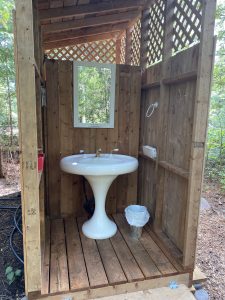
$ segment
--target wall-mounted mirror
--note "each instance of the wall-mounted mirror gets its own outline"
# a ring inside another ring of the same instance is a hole
[[[74,62],[73,69],[74,75],[73,79],[74,89],[74,127],[95,128],[114,128],[114,118],[115,96],[115,65],[86,62]]]

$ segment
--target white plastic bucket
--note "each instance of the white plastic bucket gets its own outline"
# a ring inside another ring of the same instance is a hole
[[[125,215],[128,222],[131,226],[142,227],[148,222],[150,216],[148,211],[146,207],[145,206],[137,205],[129,205],[125,210]]]
[[[139,239],[141,236],[142,232],[142,228],[148,221],[150,216],[148,211],[146,207],[145,206],[137,205],[129,205],[125,210],[125,214],[127,221],[130,225],[131,231],[131,237],[135,239]]]

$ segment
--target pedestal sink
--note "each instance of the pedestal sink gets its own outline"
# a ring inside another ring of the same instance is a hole
[[[61,169],[65,172],[85,176],[92,188],[95,199],[95,210],[92,218],[84,223],[82,227],[82,230],[85,236],[94,239],[104,239],[112,237],[117,232],[117,226],[113,221],[109,219],[105,211],[105,206],[106,196],[109,188],[114,179],[119,175],[129,173],[135,171],[138,166],[138,162],[136,158],[129,156],[117,154],[102,154],[98,157],[94,154],[80,154],[65,157],[61,159],[60,164]]]

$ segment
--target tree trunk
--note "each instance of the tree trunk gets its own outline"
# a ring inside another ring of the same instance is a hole
[[[7,95],[8,100],[9,114],[9,119],[10,135],[10,146],[12,146],[13,142],[13,128],[12,113],[12,105],[10,92],[9,81],[9,79],[7,75],[7,87],[8,97]]]
[[[2,150],[0,147],[0,178],[4,178],[2,164]]]

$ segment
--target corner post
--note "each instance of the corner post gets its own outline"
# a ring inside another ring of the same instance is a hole
[[[185,224],[183,265],[187,268],[194,268],[195,260],[197,235],[199,216],[199,210],[203,176],[204,172],[204,158],[206,142],[209,103],[211,88],[211,74],[213,69],[214,53],[215,44],[214,33],[214,27],[216,4],[216,0],[204,0],[203,2],[202,29],[200,43],[198,71],[194,116],[192,139],[190,163],[190,170],[188,190],[187,208]]]
[[[23,237],[24,253],[25,288],[27,296],[31,292],[39,291],[41,288],[41,260],[40,237],[40,222],[39,199],[39,186],[37,164],[38,145],[37,140],[37,122],[36,101],[35,78],[34,42],[33,21],[33,7],[32,0],[16,0],[16,10],[14,26],[15,36],[15,55],[16,77],[18,109],[19,129],[20,161],[22,204]]]

